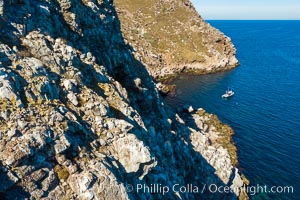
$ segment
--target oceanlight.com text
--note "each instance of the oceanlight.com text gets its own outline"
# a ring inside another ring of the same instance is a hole
[[[138,184],[134,186],[129,184],[125,186],[128,193],[129,192],[159,194],[165,195],[169,193],[169,192],[174,193],[192,193],[197,194],[197,193],[201,194],[206,193],[222,193],[226,194],[233,193],[237,194],[241,191],[245,191],[247,194],[252,196],[260,193],[275,194],[275,193],[280,194],[290,194],[294,193],[294,186],[274,186],[260,185],[258,184],[254,186],[236,187],[238,188],[227,186],[222,186],[215,184],[204,184],[200,186],[192,184],[183,185],[177,184],[172,185],[152,184],[148,185],[144,184]]]
[[[250,195],[255,195],[259,193],[279,194],[290,194],[294,193],[294,187],[292,186],[273,186],[261,185],[257,184],[256,186],[247,186],[245,189],[246,192]]]

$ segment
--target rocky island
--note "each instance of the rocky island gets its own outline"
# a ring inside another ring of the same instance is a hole
[[[172,0],[168,1],[152,0],[146,1],[112,0],[57,0],[53,1],[39,0],[0,0],[0,199],[78,199],[82,200],[101,199],[249,199],[243,189],[246,185],[246,180],[237,168],[237,160],[236,149],[232,142],[233,129],[220,122],[217,117],[206,112],[200,108],[184,107],[177,113],[165,105],[160,95],[156,81],[182,72],[207,73],[228,69],[237,65],[234,48],[230,39],[203,21],[188,0]],[[216,188],[231,188],[231,193],[215,192]],[[159,188],[172,188],[167,192],[150,189],[155,186]],[[139,190],[140,185],[148,191]]]

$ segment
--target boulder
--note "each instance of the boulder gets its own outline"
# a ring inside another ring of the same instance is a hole
[[[151,160],[151,156],[148,148],[145,147],[142,141],[138,140],[135,135],[129,133],[126,137],[118,139],[118,140],[113,143],[117,152],[116,153],[116,158],[122,165],[126,171],[127,173],[136,172],[139,170],[141,164],[150,162]]]
[[[191,105],[187,105],[187,104],[183,106],[183,110],[188,113],[192,113],[194,110],[194,109]]]
[[[71,93],[68,93],[67,97],[70,102],[75,106],[77,106],[79,104],[78,100],[76,96],[73,92],[69,92]]]

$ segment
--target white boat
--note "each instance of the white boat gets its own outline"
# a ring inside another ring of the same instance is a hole
[[[228,89],[227,91],[226,89],[226,93],[222,95],[222,98],[226,98],[230,97],[234,95],[234,92],[233,91]]]

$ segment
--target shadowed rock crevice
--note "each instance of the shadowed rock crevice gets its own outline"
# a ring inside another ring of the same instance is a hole
[[[5,18],[15,29],[8,27],[3,28],[12,36],[19,38],[20,43],[11,43],[1,37],[1,55],[10,61],[0,63],[0,80],[6,81],[5,90],[14,94],[13,84],[22,80],[23,93],[16,89],[15,95],[21,99],[22,105],[4,95],[0,96],[1,109],[0,114],[5,120],[0,128],[0,160],[7,171],[0,176],[6,177],[13,171],[19,181],[8,189],[0,191],[7,198],[21,198],[25,196],[38,199],[159,199],[163,198],[174,199],[197,199],[201,198],[212,199],[220,198],[229,199],[236,198],[238,194],[212,194],[207,191],[203,194],[177,193],[170,192],[164,196],[158,193],[140,193],[135,190],[137,184],[160,184],[171,187],[175,184],[183,186],[190,184],[200,187],[204,184],[233,185],[228,182],[233,168],[227,150],[217,145],[213,146],[208,143],[208,138],[201,128],[189,127],[179,116],[164,105],[156,86],[143,63],[136,59],[132,48],[125,41],[121,31],[119,19],[113,2],[108,0],[102,1],[57,0],[53,1],[29,1],[17,11],[15,5],[8,6],[5,10]],[[126,191],[127,183],[133,186],[133,192]],[[8,73],[10,67],[18,76],[14,77]],[[222,169],[218,167],[223,161],[226,167]],[[22,189],[25,193],[13,193],[18,189]],[[28,52],[20,54],[20,50]],[[233,179],[239,177],[235,173]]]

